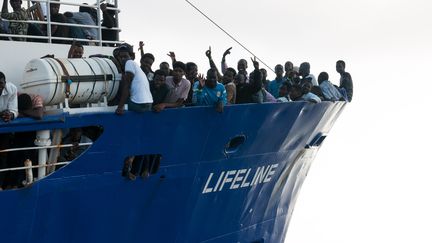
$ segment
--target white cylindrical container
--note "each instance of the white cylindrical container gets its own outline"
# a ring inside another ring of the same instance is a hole
[[[121,76],[115,64],[109,58],[79,58],[69,59],[47,58],[35,59],[31,61],[26,65],[22,81],[20,84],[22,92],[27,93],[40,95],[43,99],[45,105],[56,105],[64,102],[65,98],[69,95],[69,104],[77,104],[96,103],[104,99],[105,95],[108,100],[112,99],[116,96],[119,86]]]

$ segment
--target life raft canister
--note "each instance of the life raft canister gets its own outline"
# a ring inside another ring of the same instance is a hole
[[[102,100],[106,94],[107,100],[112,100],[116,95],[120,85],[121,76],[115,64],[109,58],[102,58],[95,57],[91,58],[77,58],[69,59],[47,58],[31,60],[26,66],[24,72],[22,81],[20,85],[23,93],[38,94],[43,98],[44,105],[55,105],[64,102],[65,98],[69,98],[69,104],[78,104],[95,103]]]

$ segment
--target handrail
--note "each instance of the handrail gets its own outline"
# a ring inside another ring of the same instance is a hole
[[[71,163],[73,161],[66,161],[64,162],[60,162],[54,163],[48,164],[50,163],[46,163],[42,165],[36,165],[20,167],[16,167],[4,169],[0,169],[0,172],[14,171],[21,170],[37,168],[49,167],[59,165],[66,165]]]
[[[91,5],[75,3],[71,2],[57,1],[54,3],[57,3],[61,5],[76,6],[90,7],[91,8],[99,9],[98,5]],[[51,0],[24,0],[22,1],[33,2],[38,2],[43,3],[54,2]],[[115,10],[119,12],[121,11],[120,9],[111,7],[107,7],[108,10]]]
[[[70,26],[74,27],[93,28],[93,29],[100,28],[96,25],[87,25],[71,23],[52,22],[50,23],[53,25]],[[9,22],[26,23],[33,23],[42,24],[46,24],[49,22],[47,21],[29,20],[26,21],[22,20],[5,20]],[[121,29],[116,27],[109,28],[107,27],[102,26],[101,28],[103,29],[110,30],[114,30],[121,31]]]
[[[94,25],[77,24],[73,23],[67,23],[51,22],[50,4],[54,1],[51,0],[23,0],[29,2],[46,3],[46,21],[30,20],[22,21],[24,20],[8,20],[4,19],[4,21],[20,23],[29,23],[47,25],[46,32],[46,36],[21,35],[7,34],[0,34],[0,37],[15,37],[39,39],[47,39],[48,43],[52,43],[52,40],[64,40],[71,41],[76,40],[86,42],[99,43],[99,47],[100,46],[105,43],[110,44],[120,44],[124,42],[119,41],[119,32],[121,32],[121,28],[115,27],[109,28],[102,26],[102,18],[100,4],[101,0],[97,0],[96,5],[89,5],[80,3],[57,1],[54,3],[62,5],[85,7],[92,8],[97,10],[97,23]],[[90,29],[97,29],[98,33],[98,38],[93,40],[87,39],[81,39],[66,37],[56,37],[52,36],[52,25],[67,26],[83,28]],[[102,30],[109,30],[116,31],[117,37],[117,41],[105,40],[102,39]],[[118,7],[117,0],[115,0],[115,7],[107,7],[108,10],[114,10],[116,15],[117,27],[118,25],[118,13],[121,11]]]
[[[56,145],[44,146],[30,147],[14,148],[10,149],[0,150],[0,153],[12,152],[17,151],[34,150],[44,149],[51,148],[64,148],[76,146],[73,144],[65,144],[63,145]],[[76,144],[79,146],[89,146],[93,144],[94,143],[88,142],[90,143],[82,143]]]
[[[49,39],[49,37],[47,36],[41,36],[25,35],[7,34],[0,34],[0,37],[20,37],[24,38],[41,39]],[[58,37],[51,37],[52,40],[73,40],[85,42],[95,42],[95,43],[99,42],[99,40],[81,39],[74,38]],[[103,41],[103,43],[116,44],[121,44],[125,42],[121,41]]]

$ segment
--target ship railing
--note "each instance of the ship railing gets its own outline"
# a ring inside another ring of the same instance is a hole
[[[35,150],[39,150],[39,163],[36,165],[32,165],[33,162],[28,159],[24,161],[24,166],[20,167],[13,167],[2,169],[0,169],[0,173],[12,171],[17,171],[24,170],[26,175],[26,179],[23,183],[24,187],[25,186],[32,184],[35,180],[39,180],[45,177],[49,174],[55,171],[56,166],[62,166],[70,164],[73,161],[49,162],[48,160],[47,153],[47,149],[56,149],[67,148],[76,146],[79,147],[86,146],[90,146],[94,143],[90,142],[86,143],[70,144],[51,145],[28,147],[12,148],[8,149],[0,150],[0,153],[16,152],[23,151]],[[33,173],[32,169],[38,169],[38,178],[36,179],[33,178]]]
[[[66,165],[71,163],[73,161],[66,161],[62,162],[58,162],[50,164],[39,165],[35,165],[19,167],[14,167],[5,169],[1,169],[0,172],[14,171],[30,169],[39,168],[49,167],[59,165]]]
[[[13,152],[18,151],[37,150],[41,149],[60,148],[66,148],[75,146],[77,145],[71,144],[65,144],[63,145],[55,145],[43,146],[31,147],[13,148],[1,150],[0,149],[0,153]],[[90,146],[94,143],[79,143],[78,146]],[[0,170],[1,173],[3,171],[1,170]]]
[[[28,2],[28,6],[31,7],[30,2],[39,3],[46,3],[46,21],[34,20],[11,20],[1,19],[4,21],[10,22],[38,24],[47,25],[47,31],[46,36],[26,35],[4,34],[0,34],[0,37],[15,38],[28,38],[37,39],[48,40],[48,43],[52,43],[52,40],[78,41],[92,43],[102,46],[102,44],[120,44],[124,42],[119,41],[119,32],[121,32],[121,28],[115,27],[109,28],[102,26],[102,17],[100,5],[105,0],[97,0],[96,5],[90,5],[71,2],[58,1],[48,0],[23,0]],[[97,10],[97,21],[96,25],[85,25],[81,24],[69,23],[52,22],[50,16],[50,3],[72,6],[81,6],[86,7],[93,8]],[[52,36],[51,30],[52,25],[68,26],[73,27],[87,28],[94,29],[98,29],[98,39],[83,39],[67,37],[58,37]],[[116,31],[117,35],[117,41],[103,40],[102,37],[102,30],[111,30]],[[115,0],[114,3],[115,7],[107,7],[107,10],[115,10],[117,26],[119,26],[118,13],[121,11],[119,10],[117,0]]]

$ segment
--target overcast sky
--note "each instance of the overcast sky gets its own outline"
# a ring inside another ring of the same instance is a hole
[[[429,151],[432,135],[430,127],[432,123],[429,92],[432,80],[430,72],[432,52],[432,2],[428,0],[303,0],[299,1],[277,0],[201,0],[194,3],[270,66],[290,60],[297,66],[304,61],[311,62],[311,70],[316,76],[322,71],[328,71],[332,83],[338,83],[338,76],[335,70],[335,62],[339,59],[345,60],[354,81],[354,100],[348,105],[319,152],[299,197],[287,237],[287,242],[293,243],[400,242],[432,242],[430,231],[432,216],[432,162]],[[121,14],[120,24],[123,29],[120,38],[137,46],[139,40],[145,41],[145,51],[153,53],[156,57],[155,66],[170,59],[165,55],[169,51],[175,51],[179,60],[197,62],[201,73],[209,67],[204,53],[208,46],[212,47],[214,59],[219,61],[224,50],[232,46],[232,54],[228,58],[229,65],[234,67],[239,58],[248,58],[252,56],[205,19],[183,0],[162,0],[132,1],[120,1]],[[270,73],[270,80],[275,77]]]

